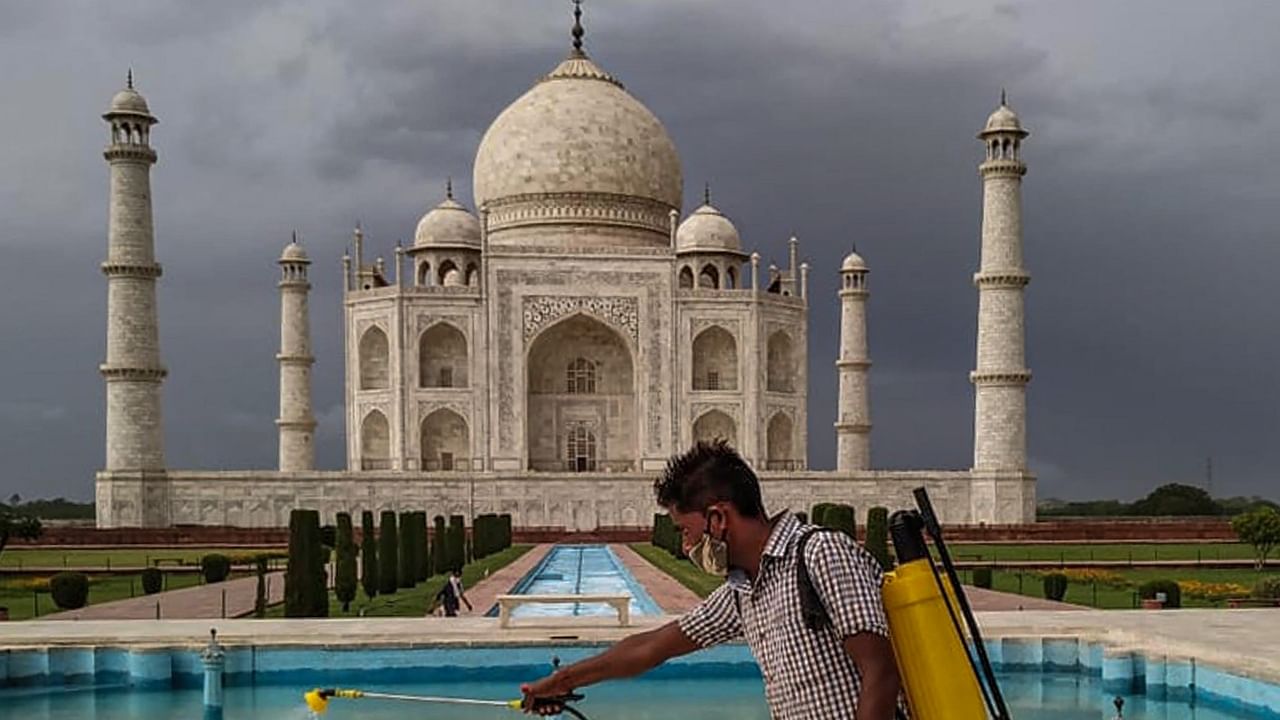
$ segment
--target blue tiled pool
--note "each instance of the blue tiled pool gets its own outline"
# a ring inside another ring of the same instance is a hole
[[[310,716],[301,703],[302,692],[317,685],[339,685],[386,692],[505,699],[514,697],[519,683],[546,674],[554,656],[568,663],[599,649],[592,646],[536,647],[332,649],[248,648],[229,652],[224,719],[259,718],[306,720]],[[681,658],[637,680],[609,683],[589,690],[580,708],[595,720],[668,720],[678,718],[709,720],[767,720],[759,673],[745,648],[731,645]],[[165,689],[102,685],[102,681],[133,682],[115,675],[89,675],[76,684],[48,683],[0,689],[0,720],[177,720],[202,716],[202,696],[194,650],[171,653],[171,676]],[[1016,720],[1102,720],[1113,717],[1111,681],[1084,666],[1071,671],[1041,672],[1002,671],[1002,685]],[[1175,701],[1146,697],[1131,688],[1126,697],[1125,717],[1131,720],[1240,720],[1278,717],[1266,711],[1238,709],[1197,699],[1194,695]],[[373,700],[333,700],[327,717],[334,720],[420,717],[447,720],[517,717],[502,709],[415,705]]]
[[[548,553],[512,590],[512,594],[627,594],[631,596],[630,611],[632,615],[659,615],[662,611],[641,584],[637,582],[614,553],[605,545],[556,545]],[[553,616],[603,615],[613,613],[607,604],[574,603],[554,605],[524,605],[512,612],[513,618]],[[486,614],[497,617],[497,608],[493,607]]]

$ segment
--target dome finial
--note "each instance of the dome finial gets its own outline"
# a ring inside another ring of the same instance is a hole
[[[710,183],[706,182],[704,186],[704,205],[711,205],[711,198]]]
[[[1005,88],[1002,87],[1001,92],[1001,98],[1000,102],[1001,106],[1007,106],[1007,94]]]
[[[452,178],[448,175],[446,183],[446,193],[447,199],[452,200],[453,198]]]
[[[291,240],[292,244],[298,244],[298,235],[296,229],[294,229],[291,234]]]
[[[582,11],[582,0],[573,0],[574,4],[574,11],[575,23],[571,33],[573,37],[573,54],[576,56],[584,56],[583,45],[583,39],[585,31],[581,23]]]
[[[134,86],[132,70],[130,67],[127,71],[127,87],[129,90],[133,90]]]

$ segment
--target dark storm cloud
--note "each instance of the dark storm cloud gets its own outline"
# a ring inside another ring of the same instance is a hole
[[[873,2],[601,2],[588,5],[588,50],[661,117],[681,150],[689,208],[709,181],[715,200],[767,262],[786,263],[786,237],[797,235],[811,272],[810,461],[817,468],[833,464],[838,262],[855,242],[872,267],[871,332],[874,463],[880,467],[965,467],[970,463],[975,292],[981,195],[975,134],[1004,85],[1030,129],[1024,217],[1029,271],[1030,446],[1042,496],[1133,496],[1164,480],[1199,481],[1206,456],[1214,456],[1216,490],[1275,495],[1280,353],[1272,312],[1280,298],[1274,203],[1280,184],[1280,103],[1272,93],[1280,72],[1270,33],[1280,11],[1269,3],[1174,7],[1165,3]],[[101,113],[129,65],[161,121],[153,136],[162,158],[154,173],[158,254],[165,267],[160,299],[168,455],[173,467],[271,467],[275,461],[277,308],[275,259],[292,229],[299,229],[314,261],[312,310],[320,463],[333,468],[343,463],[340,255],[358,218],[376,252],[385,254],[439,198],[446,175],[469,198],[471,159],[487,124],[567,50],[566,2],[295,2],[12,3],[0,8],[0,64],[11,68],[6,95],[24,111],[0,114],[0,223],[1,353],[0,451],[6,459],[2,493],[88,495],[102,457],[103,389],[95,370],[103,352],[106,189]]]

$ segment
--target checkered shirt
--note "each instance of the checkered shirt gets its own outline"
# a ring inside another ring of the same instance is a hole
[[[703,648],[745,637],[761,669],[772,718],[776,720],[847,720],[855,716],[861,691],[861,674],[843,647],[842,639],[860,633],[872,633],[889,638],[888,624],[881,597],[882,571],[873,556],[844,535],[828,532],[815,533],[805,545],[805,561],[811,580],[830,616],[832,626],[810,631],[802,619],[797,572],[797,552],[803,527],[796,516],[787,511],[778,517],[763,552],[759,573],[754,583],[739,571],[731,574],[728,581],[678,621],[682,632]],[[905,718],[905,701],[898,702]]]

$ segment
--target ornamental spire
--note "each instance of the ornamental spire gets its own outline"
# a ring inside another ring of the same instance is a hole
[[[129,68],[127,72],[127,87],[130,91],[134,89],[133,77],[131,68]]]
[[[710,183],[706,182],[704,186],[704,205],[711,206],[711,198]]]
[[[1001,106],[1007,106],[1007,94],[1005,88],[1002,87],[1001,92],[1001,98],[1000,102]]]
[[[575,22],[571,32],[573,38],[573,55],[579,57],[584,57],[585,53],[583,50],[583,39],[585,32],[581,22],[582,12],[582,0],[573,0],[574,4],[574,12]]]
[[[452,181],[451,176],[448,176],[446,182],[446,195],[448,200],[453,200],[453,194]]]

